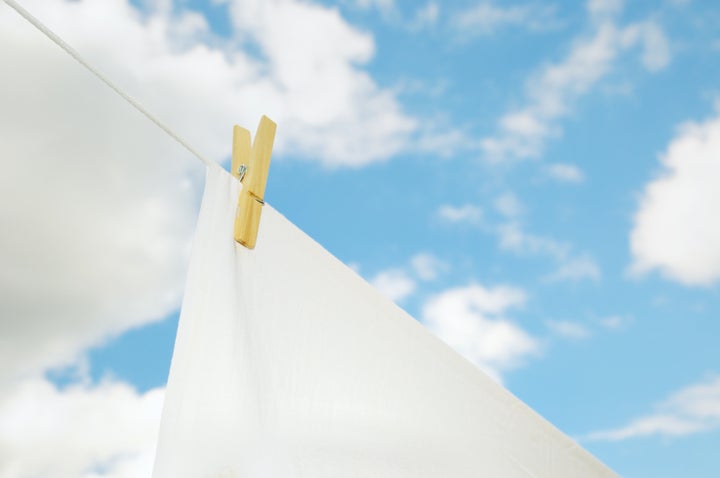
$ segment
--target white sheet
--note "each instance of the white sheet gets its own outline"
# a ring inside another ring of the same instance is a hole
[[[256,250],[250,251],[235,243],[231,234],[240,185],[224,171],[210,167],[197,230],[169,380],[154,472],[154,478],[295,478],[479,478],[597,478],[616,475],[487,376],[439,340],[269,206],[265,206]]]

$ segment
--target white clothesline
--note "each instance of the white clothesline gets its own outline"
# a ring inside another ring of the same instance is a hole
[[[88,62],[73,48],[14,0],[1,0],[14,10],[78,62],[109,87],[151,121],[164,131],[193,155],[207,166],[213,166],[218,167],[217,163],[205,157],[164,123],[148,111],[136,100],[122,90],[115,84],[101,73]]]

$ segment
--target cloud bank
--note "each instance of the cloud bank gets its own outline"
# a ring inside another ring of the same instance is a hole
[[[77,478],[134,478],[151,476],[164,392],[159,388],[140,394],[126,384],[110,381],[94,386],[78,384],[61,390],[45,380],[35,379],[24,382],[11,393],[0,397],[0,478],[30,477]]]
[[[720,278],[720,223],[717,219],[720,208],[720,190],[717,186],[720,181],[720,114],[701,122],[689,122],[682,125],[660,158],[661,169],[656,178],[646,185],[642,194],[630,236],[630,247],[633,258],[631,273],[640,274],[655,270],[670,279],[688,285],[711,285]]]

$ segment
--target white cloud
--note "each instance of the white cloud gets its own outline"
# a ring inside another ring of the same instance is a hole
[[[411,295],[415,290],[417,285],[415,280],[408,275],[403,269],[389,269],[379,273],[369,281],[374,287],[389,299],[395,302],[399,302]]]
[[[703,122],[690,122],[682,125],[660,158],[662,168],[659,175],[645,186],[634,220],[634,224],[630,237],[630,246],[633,257],[631,272],[638,274],[657,269],[666,277],[688,285],[709,285],[720,279],[720,223],[717,219],[720,208],[720,188],[716,187],[720,179],[720,114]]]
[[[443,205],[438,209],[437,213],[440,218],[448,222],[455,223],[463,223],[478,224],[481,220],[483,215],[482,210],[478,207],[470,204],[466,204],[461,206]]]
[[[439,273],[447,269],[448,265],[430,253],[419,253],[412,257],[410,261],[410,265],[416,276],[421,280],[428,281],[436,279]]]
[[[577,166],[565,163],[552,163],[547,166],[547,172],[552,178],[562,182],[575,183],[580,183],[584,181],[584,174]]]
[[[151,476],[164,392],[159,388],[140,394],[126,384],[109,381],[95,386],[75,385],[60,389],[43,379],[32,379],[23,382],[10,393],[0,394],[0,477],[72,478],[131,478]]]
[[[564,321],[547,321],[546,324],[549,329],[554,333],[562,337],[573,340],[580,340],[588,338],[592,335],[585,325],[576,322]]]
[[[655,412],[631,421],[625,426],[619,428],[594,432],[587,436],[588,440],[616,441],[649,436],[671,436],[680,437],[720,428],[720,377],[714,377],[702,383],[692,385],[675,393],[655,407]]]
[[[526,85],[526,100],[524,105],[505,114],[498,120],[498,133],[483,139],[482,146],[486,159],[494,161],[540,157],[544,151],[546,141],[561,136],[562,130],[558,124],[560,119],[569,115],[575,102],[590,91],[602,78],[608,75],[620,54],[639,44],[643,46],[642,62],[649,71],[656,71],[666,66],[670,58],[667,41],[660,27],[651,21],[635,23],[622,27],[616,25],[610,14],[619,10],[623,2],[605,1],[590,1],[588,5],[591,16],[596,20],[593,24],[594,32],[592,36],[577,38],[565,58],[558,62],[547,65],[529,79]]]
[[[528,357],[539,353],[540,347],[536,339],[505,317],[505,313],[508,309],[524,305],[526,298],[524,292],[517,288],[502,286],[487,288],[476,284],[450,289],[430,298],[422,307],[422,322],[442,340],[494,377],[499,379],[502,372],[521,365]]]
[[[455,14],[453,20],[453,26],[456,31],[465,36],[489,35],[501,29],[511,27],[518,27],[533,31],[544,31],[558,28],[560,23],[556,18],[555,7],[546,5],[530,4],[503,7],[496,5],[489,1],[483,1]]]

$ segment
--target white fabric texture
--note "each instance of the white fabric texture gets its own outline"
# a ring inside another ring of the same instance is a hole
[[[234,242],[232,232],[240,184],[223,170],[209,167],[166,396],[153,478],[481,478],[580,478],[615,477],[615,474],[432,334],[269,206],[264,208],[256,250],[248,250]]]

